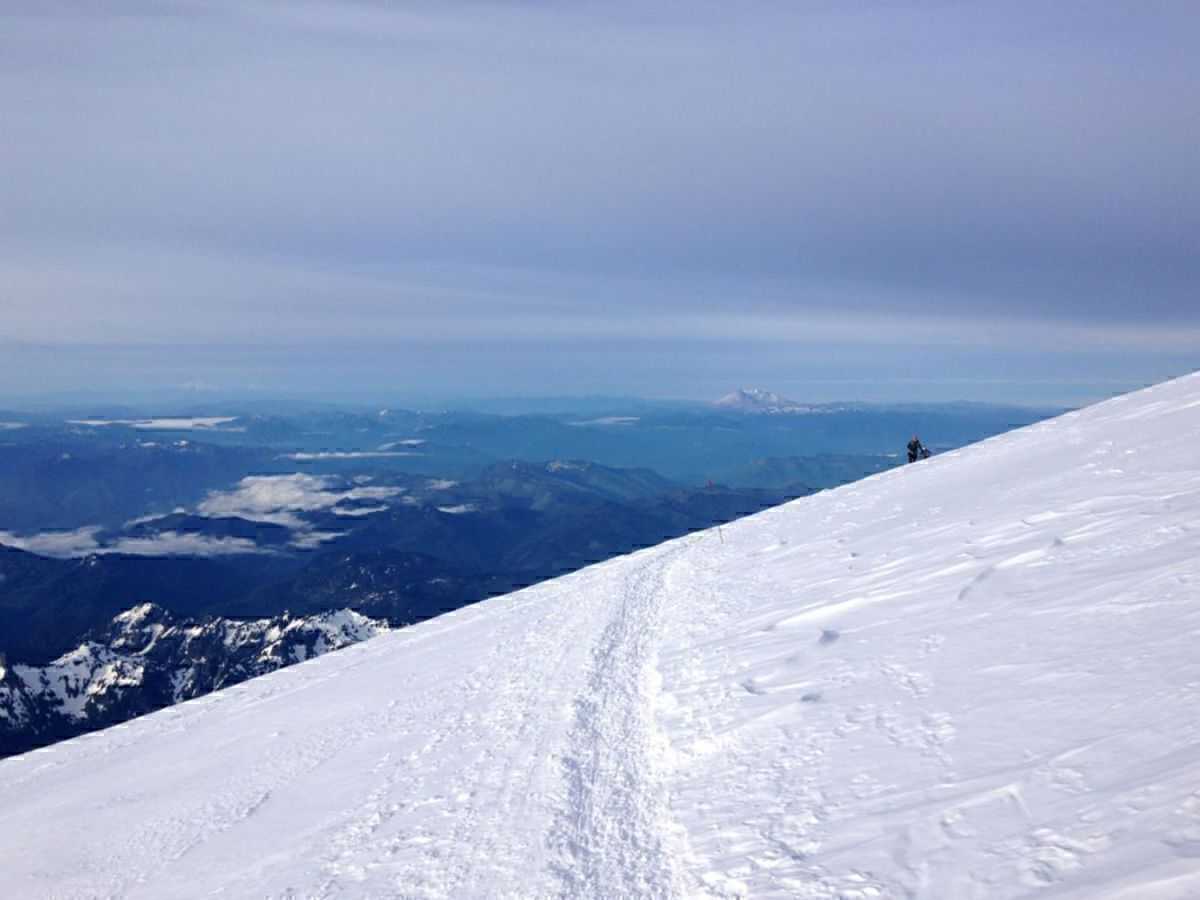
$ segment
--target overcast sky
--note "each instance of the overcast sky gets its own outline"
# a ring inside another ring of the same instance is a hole
[[[804,398],[1075,400],[1200,367],[1200,4],[1141,2],[618,3],[142,2],[4,0],[0,15],[0,394],[181,385],[407,396],[594,393],[703,397],[754,384]]]

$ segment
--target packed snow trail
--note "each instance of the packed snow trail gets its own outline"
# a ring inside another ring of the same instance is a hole
[[[1200,893],[1200,384],[1195,375],[740,520],[427,622],[88,737],[0,762],[0,895],[16,897],[458,897],[1191,898]]]
[[[0,858],[13,896],[148,897],[230,896],[373,897],[679,896],[678,826],[672,827],[655,759],[661,755],[653,710],[651,665],[661,591],[658,564],[671,558],[649,550],[447,616],[329,656],[335,666],[304,664],[121,726],[14,759],[0,770]],[[151,733],[152,756],[135,761],[143,742]]]

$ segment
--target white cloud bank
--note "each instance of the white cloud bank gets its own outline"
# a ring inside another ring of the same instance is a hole
[[[308,527],[298,513],[328,510],[344,514],[346,508],[334,509],[346,501],[380,501],[392,498],[404,492],[404,488],[359,485],[349,488],[340,488],[336,479],[299,473],[289,475],[267,476],[246,476],[233,491],[212,492],[198,507],[200,513],[209,516],[234,516],[255,521],[275,523],[299,530]]]
[[[322,451],[320,452],[299,452],[287,454],[282,457],[296,461],[310,461],[333,460],[384,458],[395,457],[409,457],[423,455],[418,453],[398,451]]]
[[[567,422],[568,425],[579,427],[598,426],[628,426],[636,424],[640,421],[640,417],[632,416],[609,416],[594,419],[579,421]]]
[[[95,535],[101,530],[99,526],[87,526],[73,530],[49,531],[30,535],[20,536],[8,531],[0,531],[0,544],[48,557],[67,558],[83,556],[97,552],[101,549]]]
[[[342,536],[342,532],[301,531],[294,536],[291,542],[293,547],[304,550],[317,548],[322,544]]]
[[[258,547],[252,540],[233,537],[215,537],[203,534],[169,531],[146,537],[124,537],[111,544],[100,544],[96,536],[102,529],[98,526],[87,526],[79,529],[64,531],[50,531],[22,536],[6,531],[0,531],[0,543],[43,556],[63,559],[102,554],[119,554],[149,556],[163,556],[172,555],[208,557],[224,555],[269,552]]]
[[[458,505],[438,507],[438,511],[445,514],[458,515],[472,513],[478,511],[478,507],[473,504],[458,504]]]
[[[77,419],[67,420],[68,424],[92,427],[100,427],[117,425],[130,427],[141,430],[158,430],[169,431],[192,430],[245,430],[219,427],[234,421],[236,417],[172,417],[170,418],[142,419]]]
[[[216,537],[195,533],[168,531],[149,537],[136,537],[122,538],[116,543],[105,548],[99,552],[151,556],[177,555],[205,557],[236,554],[269,552],[258,547],[251,539],[234,537]]]
[[[341,536],[341,532],[315,531],[300,513],[327,510],[344,517],[360,517],[387,510],[385,501],[405,493],[402,487],[369,486],[357,478],[352,487],[342,487],[337,479],[295,473],[290,475],[244,477],[233,490],[212,492],[198,507],[199,514],[211,517],[233,516],[249,520],[283,525],[293,530],[291,546],[301,549],[311,549]],[[103,529],[99,526],[87,526],[72,530],[49,531],[26,535],[0,530],[0,544],[53,558],[74,558],[97,554],[123,554],[149,556],[175,555],[208,557],[224,555],[274,552],[269,548],[261,548],[251,539],[171,530],[148,536],[121,537],[110,543],[101,543],[96,537]],[[151,522],[164,517],[154,514],[131,520],[127,526]],[[467,506],[444,509],[449,512],[468,512]],[[371,501],[370,505],[354,505]]]
[[[361,517],[388,510],[388,507],[382,505],[378,506],[344,508],[336,507],[332,510],[337,516],[352,517]]]

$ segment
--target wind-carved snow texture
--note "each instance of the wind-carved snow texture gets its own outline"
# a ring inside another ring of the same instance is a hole
[[[1192,376],[775,509],[468,608],[111,729],[0,763],[0,859],[5,893],[15,897],[489,897],[1112,898],[1161,900],[1200,896],[1200,409],[1200,377]]]

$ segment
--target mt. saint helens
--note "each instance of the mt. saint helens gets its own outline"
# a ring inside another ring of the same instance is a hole
[[[1200,729],[1194,713],[1200,697],[1200,459],[1200,376],[1193,375],[767,511],[475,605],[114,728],[0,763],[0,863],[13,896],[680,897],[684,896],[1180,898],[1200,895]]]
[[[723,410],[750,413],[775,414],[800,414],[820,411],[822,407],[816,407],[785,398],[773,392],[760,389],[738,389],[722,397],[713,403],[714,407]]]

